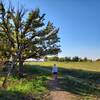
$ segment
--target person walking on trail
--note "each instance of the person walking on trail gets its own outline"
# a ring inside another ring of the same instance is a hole
[[[55,63],[52,69],[53,76],[54,80],[57,80],[58,76],[57,78],[58,70],[58,68]]]

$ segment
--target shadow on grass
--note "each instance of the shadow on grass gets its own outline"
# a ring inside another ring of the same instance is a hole
[[[59,68],[59,76],[63,77],[58,80],[59,85],[58,86],[62,89],[60,90],[68,91],[75,94],[82,95],[90,95],[90,94],[94,95],[99,96],[100,91],[100,87],[97,87],[98,84],[100,84],[100,73],[98,72],[89,71],[74,69]],[[38,75],[42,76],[43,75],[51,77],[52,75],[51,70],[52,70],[51,66],[47,66],[33,65],[26,65],[28,64],[24,65],[24,72],[26,75],[27,76],[31,76],[32,74],[32,77],[36,75],[36,76],[40,76]],[[17,97],[17,93],[9,91],[5,91],[2,93],[6,94],[7,92],[8,96],[9,97],[16,94]],[[17,99],[13,99],[16,100],[20,100],[19,98]],[[23,94],[20,96],[23,97]],[[2,100],[4,99],[2,99],[0,98]],[[6,100],[5,98],[4,100]],[[11,98],[10,100],[12,100]]]
[[[81,79],[70,76],[67,76],[67,77],[60,79],[59,80],[59,84],[62,90],[71,92],[72,93],[77,94],[82,96],[91,95],[89,94],[96,95],[98,97],[99,97],[100,89],[98,89],[95,85],[94,83],[93,85],[93,83],[89,81],[81,80]]]
[[[51,70],[52,70],[49,66],[47,67],[36,65],[26,65],[28,64],[24,65],[24,73],[28,74],[29,76],[29,74],[32,75],[48,75],[46,76],[51,75]]]
[[[59,68],[59,76],[61,76],[63,77],[58,80],[59,81],[59,85],[62,90],[68,91],[75,94],[82,95],[90,95],[90,94],[94,95],[99,96],[100,90],[100,86],[98,89],[97,85],[100,84],[100,74],[99,72],[87,71],[75,69],[69,69],[63,68]],[[24,69],[25,73],[26,73],[34,75],[46,75],[51,77],[52,73],[51,72],[52,69],[51,66],[47,66],[31,65],[25,65]]]
[[[17,91],[10,91],[4,90],[0,90],[0,100],[35,100],[35,98],[31,95],[21,93]]]
[[[99,85],[100,81],[99,83],[100,79],[100,72],[89,71],[74,69],[60,68],[58,69],[59,71],[59,75],[63,76],[67,76],[68,75],[73,76],[73,77],[82,79],[94,82],[94,83],[98,83]],[[33,65],[25,65],[24,68],[24,72],[28,74],[43,75],[51,75],[52,73],[51,74],[52,70],[51,66],[47,66]]]

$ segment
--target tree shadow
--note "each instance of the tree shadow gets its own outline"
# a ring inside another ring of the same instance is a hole
[[[90,94],[94,95],[99,96],[100,91],[100,87],[99,88],[97,87],[99,83],[100,86],[100,73],[99,72],[89,71],[74,69],[59,68],[59,76],[60,76],[62,77],[58,79],[58,81],[59,85],[56,86],[58,86],[57,88],[61,87],[60,88],[61,90],[68,91],[75,94],[82,95],[90,95]],[[25,68],[24,71],[25,73],[35,75],[44,75],[49,76],[51,77],[52,75],[51,70],[52,70],[51,66],[47,66],[33,65],[25,65],[24,68]],[[51,88],[52,90],[54,89],[52,88]]]
[[[31,95],[22,93],[18,91],[10,91],[2,89],[1,91],[0,89],[0,100],[37,100]]]
[[[59,73],[58,73],[61,78],[58,79],[58,84],[60,85],[57,85],[59,89],[59,86],[61,90],[68,91],[72,93],[77,94],[82,96],[83,95],[91,95],[89,94],[95,95],[99,97],[100,91],[100,74],[99,72],[89,71],[75,69],[59,68],[58,71],[59,69]],[[25,77],[23,78],[29,78],[31,75],[32,77],[35,76],[33,77],[37,76],[41,76],[43,75],[51,77],[52,75],[52,67],[50,66],[46,66],[34,65],[30,65],[26,64],[25,66],[24,64],[24,71]],[[48,81],[50,81],[49,78]],[[52,90],[54,89],[52,88],[51,88]],[[48,85],[47,86],[48,88]]]
[[[94,84],[90,82],[83,80],[81,80],[81,79],[69,76],[65,77],[67,78],[63,78],[59,79],[59,84],[62,90],[71,92],[72,93],[77,94],[82,96],[91,95],[89,94],[95,95],[99,97],[100,89],[96,88]]]
[[[24,73],[28,75],[48,75],[46,76],[51,75],[51,70],[52,70],[49,66],[47,67],[42,66],[38,65],[30,65],[26,64],[25,66],[24,64]]]
[[[59,70],[59,74],[60,76],[64,76],[64,77],[68,75],[72,76],[73,77],[82,79],[94,82],[94,83],[99,84],[100,78],[100,72],[90,71],[83,70],[77,69],[70,69],[58,67],[60,68],[57,70]],[[37,75],[51,75],[52,74],[52,70],[51,66],[47,66],[33,65],[27,65],[27,63],[24,67],[24,72],[28,74]]]

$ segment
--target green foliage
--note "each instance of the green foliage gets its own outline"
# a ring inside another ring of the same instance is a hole
[[[64,57],[59,57],[56,56],[52,57],[48,57],[48,61],[53,61],[66,62],[85,62],[90,61],[88,62],[93,61],[87,58],[88,57],[82,58],[77,56],[70,58],[72,57],[66,57],[68,56]]]
[[[98,59],[95,61],[100,61],[100,59]]]
[[[42,76],[38,77],[34,77],[32,78],[31,76],[30,80],[26,78],[21,79],[19,80],[20,79],[10,77],[9,80],[8,86],[9,85],[7,89],[6,90],[6,91],[4,89],[4,93],[3,91],[0,91],[0,99],[4,100],[7,99],[8,100],[10,97],[10,100],[14,100],[12,99],[16,100],[19,99],[23,98],[20,96],[26,96],[28,94],[32,94],[36,98],[42,94],[46,93],[48,91],[46,85],[47,77],[45,76]],[[14,99],[13,95],[15,95],[15,99]],[[16,96],[20,95],[19,96],[19,97]],[[7,91],[9,92],[5,92]]]
[[[76,56],[72,58],[72,61],[75,62],[79,62],[79,59],[81,59],[77,56]]]
[[[29,92],[37,93],[42,92],[46,90],[45,86],[44,88],[45,80],[44,82],[42,77],[38,78],[37,78],[30,80],[23,79],[17,80],[12,80],[12,81],[9,85],[8,89],[6,90],[14,91],[18,91],[24,93],[31,93]],[[10,84],[11,84],[11,85],[10,86]]]
[[[1,39],[0,42],[3,44],[1,45],[0,46],[0,52],[4,53],[3,52],[1,49],[5,49],[5,53],[9,53],[12,57],[12,55],[17,57],[16,58],[18,61],[19,59],[24,61],[25,59],[33,57],[34,58],[39,58],[49,54],[50,55],[58,54],[59,51],[60,53],[60,49],[58,43],[60,39],[58,36],[58,33],[59,29],[52,25],[54,24],[49,21],[47,25],[45,25],[44,20],[44,18],[45,14],[40,15],[40,10],[38,9],[33,10],[29,12],[28,13],[28,17],[24,8],[19,9],[15,10],[16,9],[12,9],[12,5],[9,6],[9,8],[6,8],[2,1],[0,4],[1,9],[2,8],[4,8],[0,10],[0,29],[1,29],[0,34],[0,39],[2,38],[2,42]],[[8,45],[9,43],[9,47]]]
[[[51,61],[59,61],[59,57],[55,56],[56,57],[48,57],[48,60]]]
[[[68,62],[72,61],[71,60],[71,57],[65,57],[65,61]]]
[[[4,90],[1,89],[0,92],[0,100],[23,100],[21,99],[27,100],[31,100],[34,98],[41,100],[44,94],[48,93],[48,84],[49,78],[51,81],[51,70],[54,63],[57,63],[60,77],[58,81],[60,86],[61,86],[61,89],[71,93],[77,94],[80,98],[82,100],[92,100],[99,99],[100,87],[97,82],[98,81],[99,81],[100,74],[100,70],[98,67],[100,64],[100,62],[78,62],[80,63],[74,62],[69,63],[63,62],[27,62],[24,67],[25,77],[20,79],[17,77],[10,77],[8,80],[8,88]],[[4,79],[4,77],[0,76],[0,85],[1,85]],[[42,100],[44,100],[43,98]],[[85,67],[82,67],[83,66]]]
[[[5,58],[9,58],[6,60],[10,60],[14,63],[12,66],[17,62],[18,62],[20,67],[19,68],[19,76],[22,77],[23,75],[23,64],[26,59],[31,58],[40,58],[49,55],[54,55],[58,54],[61,50],[59,45],[60,39],[58,36],[59,29],[54,26],[50,21],[47,24],[47,26],[44,22],[44,20],[45,14],[40,14],[40,12],[39,8],[28,12],[27,14],[26,11],[26,10],[22,8],[19,8],[15,10],[13,6],[12,8],[12,5],[9,5],[9,8],[5,8],[7,7],[2,3],[4,2],[0,2],[0,8],[1,6],[0,13],[0,43],[1,41],[0,50],[0,57]]]

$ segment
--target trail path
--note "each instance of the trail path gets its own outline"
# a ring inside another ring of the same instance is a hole
[[[48,83],[50,91],[49,96],[46,100],[79,100],[79,97],[78,96],[66,91],[62,90],[59,83],[59,79],[58,81],[50,80]]]

